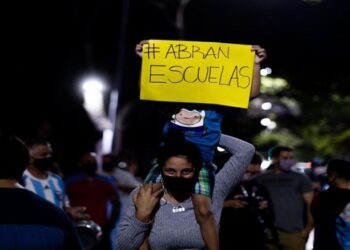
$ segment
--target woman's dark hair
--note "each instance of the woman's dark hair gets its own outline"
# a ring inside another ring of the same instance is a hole
[[[158,163],[160,167],[163,167],[168,159],[172,157],[180,156],[184,156],[193,166],[195,170],[195,173],[198,174],[200,170],[202,165],[202,161],[201,154],[198,148],[195,144],[182,140],[172,140],[163,144],[159,150],[158,157]]]
[[[13,179],[20,180],[25,169],[28,163],[30,158],[29,153],[27,148],[22,141],[18,138],[14,136],[0,136],[0,179]]]

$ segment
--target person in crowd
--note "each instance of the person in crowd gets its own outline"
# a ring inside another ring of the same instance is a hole
[[[103,234],[100,243],[95,247],[98,249],[108,250],[112,248],[111,244],[110,235],[115,225],[119,215],[120,207],[119,199],[115,187],[106,177],[96,174],[97,166],[96,154],[88,152],[82,155],[79,162],[79,168],[81,173],[66,179],[66,186],[67,194],[73,206],[81,206],[86,207],[87,211],[91,216],[91,220],[97,223],[102,229]]]
[[[314,242],[314,250],[350,250],[350,162],[342,159],[334,159],[329,161],[327,169],[327,174],[330,185],[329,189],[322,191],[314,197],[312,204],[312,212],[314,216],[315,231]]]
[[[322,191],[326,190],[329,186],[327,177],[326,172],[326,165],[324,160],[318,157],[316,157],[311,160],[311,171],[307,172],[307,174],[310,179],[312,183],[313,189],[315,194],[321,191]]]
[[[202,178],[200,172],[202,165],[201,153],[195,144],[183,140],[169,142],[161,147],[158,156],[158,163],[161,168],[164,188],[153,192],[152,185],[144,185],[134,190],[130,197],[127,210],[126,215],[121,223],[120,230],[118,237],[118,248],[130,250],[140,248],[148,236],[150,249],[202,249],[206,246],[201,235],[201,229],[195,217],[194,206],[191,199],[198,178]],[[234,186],[238,184],[255,151],[253,145],[233,137],[226,135],[221,135],[219,144],[232,154],[230,158],[215,177],[215,184],[213,192],[212,206],[216,224],[220,221],[221,212],[223,205],[225,199]]]
[[[133,163],[131,160],[125,161],[118,161],[118,157],[111,153],[110,154],[106,154],[102,156],[102,168],[105,175],[110,178],[112,182],[116,187],[119,197],[121,205],[121,214],[123,214],[125,204],[131,191],[142,184],[141,180],[140,180],[132,173],[126,169]]]
[[[270,194],[275,215],[275,225],[278,231],[279,242],[283,249],[300,250],[304,250],[308,236],[313,227],[313,219],[311,214],[310,207],[313,196],[313,192],[311,183],[307,176],[303,174],[291,171],[292,166],[296,164],[294,157],[293,151],[291,148],[282,146],[276,146],[270,150],[270,156],[272,160],[272,164],[267,171],[256,177],[256,181],[266,187]]]
[[[61,209],[30,191],[22,187],[19,183],[22,177],[23,172],[30,159],[28,150],[22,141],[14,136],[0,136],[0,197],[3,202],[0,207],[0,249],[10,249],[25,250],[29,249],[42,250],[68,250],[66,249],[78,250],[82,249],[78,236],[72,223],[65,213]]]
[[[216,167],[212,164],[215,150],[219,142],[221,130],[221,122],[223,118],[223,113],[224,109],[212,107],[208,108],[203,105],[198,105],[190,104],[189,108],[184,108],[185,104],[182,108],[176,108],[174,113],[171,115],[171,119],[167,121],[163,129],[163,134],[166,141],[174,133],[181,133],[186,140],[197,145],[200,150],[203,162],[202,171],[201,176],[206,176],[205,178],[201,178],[193,195],[192,200],[194,204],[196,218],[200,226],[202,236],[209,250],[215,250],[219,248],[218,232],[211,205],[214,186]],[[250,98],[257,96],[260,92],[260,64],[266,57],[266,50],[257,45],[253,45],[251,50],[255,52],[255,59],[253,73],[253,77]],[[155,161],[153,167],[145,179],[145,183],[161,183],[162,179],[160,165]],[[138,56],[142,57],[143,45],[147,44],[149,40],[145,40],[136,45],[135,51]],[[158,190],[161,185],[154,185],[154,189]],[[197,106],[200,109],[192,109]]]
[[[124,215],[126,208],[128,197],[131,191],[142,184],[140,180],[135,177],[135,175],[128,171],[128,165],[134,162],[130,160],[126,161],[119,161],[119,157],[112,153],[102,155],[102,166],[103,174],[109,179],[116,189],[119,197],[120,205],[120,211],[115,227],[111,233],[111,241],[113,245],[116,245],[116,237],[121,219]]]
[[[257,250],[278,249],[278,241],[277,232],[274,226],[274,214],[269,194],[266,188],[254,180],[254,177],[261,173],[261,169],[262,157],[256,153],[253,157],[240,183],[229,195],[224,204],[220,225],[219,235],[220,243],[220,250],[231,249],[233,246],[238,249],[252,249]]]
[[[90,218],[90,215],[86,211],[86,207],[80,206],[71,206],[68,198],[65,192],[65,186],[62,178],[58,175],[53,173],[51,170],[54,166],[53,154],[53,150],[50,143],[43,139],[32,139],[25,142],[30,154],[30,160],[27,169],[23,172],[22,183],[25,188],[33,192],[43,198],[51,202],[62,209],[74,220],[85,220]]]

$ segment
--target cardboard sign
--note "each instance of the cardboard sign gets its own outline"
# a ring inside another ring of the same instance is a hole
[[[254,52],[251,51],[251,45],[244,45],[208,42],[179,41],[159,40],[149,40],[147,44],[143,45],[142,67],[141,78],[141,89],[140,98],[144,100],[193,103],[214,104],[235,107],[246,108],[248,107],[253,75],[254,57]]]

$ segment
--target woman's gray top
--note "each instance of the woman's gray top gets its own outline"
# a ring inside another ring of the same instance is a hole
[[[137,190],[136,188],[130,195],[126,213],[120,225],[117,242],[119,250],[128,250],[139,249],[149,231],[150,231],[148,240],[151,250],[181,249],[205,249],[205,245],[200,232],[200,227],[196,220],[192,203],[191,198],[183,202],[175,205],[168,203],[161,198],[159,210],[156,212],[153,223],[143,223],[135,218],[135,208],[131,197]],[[247,167],[255,151],[253,145],[239,139],[226,135],[222,135],[218,144],[232,154],[232,155],[215,177],[215,184],[212,201],[213,210],[217,223],[219,223],[224,201],[227,196],[231,191],[239,182]]]

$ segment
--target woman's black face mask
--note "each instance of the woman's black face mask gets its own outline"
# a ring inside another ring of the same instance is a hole
[[[196,181],[194,177],[190,178],[178,177],[168,176],[163,174],[162,176],[166,190],[170,193],[175,196],[181,196],[188,195],[194,192],[195,182]]]

